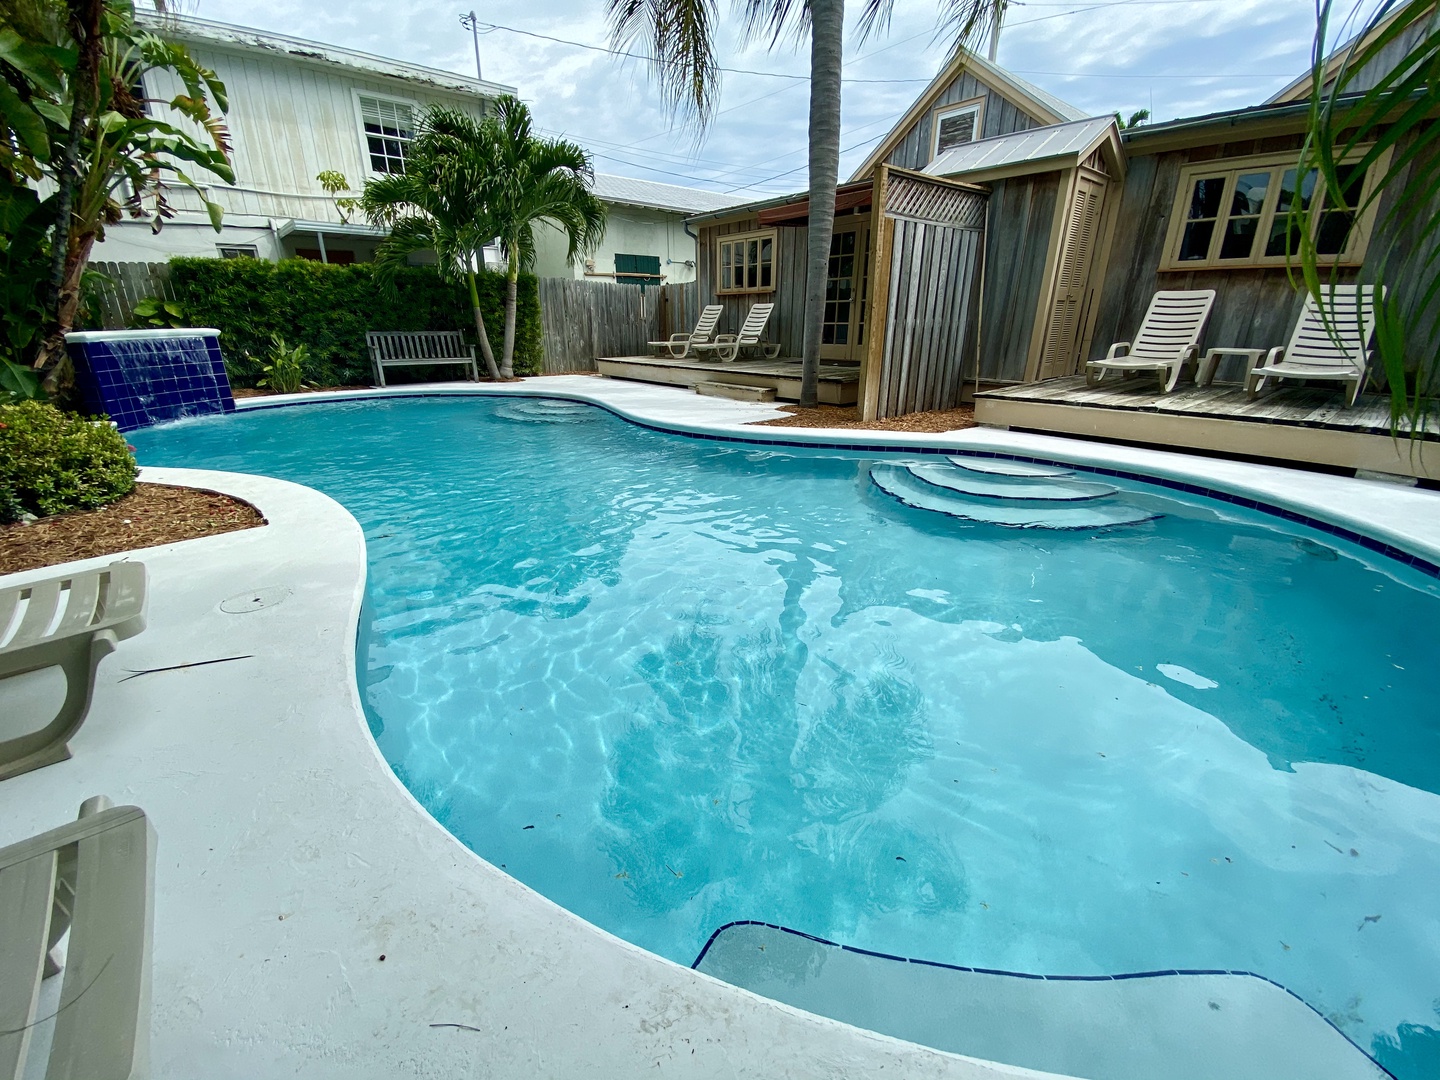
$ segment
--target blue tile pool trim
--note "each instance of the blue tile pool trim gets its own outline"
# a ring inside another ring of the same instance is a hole
[[[1394,1075],[1319,1010],[1286,986],[1258,973],[1240,970],[1206,969],[1176,969],[1103,975],[1051,975],[972,967],[900,956],[841,944],[798,930],[757,920],[737,920],[722,925],[713,932],[690,967],[697,970],[712,946],[722,933],[737,927],[755,926],[773,930],[847,952],[902,963],[907,963],[953,971],[1041,981],[1090,982],[1105,982],[1181,976],[1238,976],[1258,979],[1282,990],[1314,1013],[1370,1061],[1384,1075],[1393,1079]]]
[[[864,453],[930,455],[1011,461],[1058,467],[1162,487],[1250,509],[1342,539],[1440,580],[1440,564],[1349,528],[1251,498],[1218,489],[1134,471],[1075,463],[1056,458],[1038,457],[1000,451],[905,445],[818,442],[798,439],[757,439],[728,434],[696,432],[633,419],[606,405],[561,393],[496,393],[479,390],[460,390],[452,392],[374,393],[315,401],[294,401],[247,405],[240,411],[340,403],[363,400],[392,400],[398,397],[431,397],[438,398],[473,397],[502,398],[529,397],[572,401],[602,409],[635,426],[670,435],[765,448],[783,447]]]
[[[197,328],[194,334],[181,337],[174,334],[155,339],[155,345],[166,340],[184,341],[193,347],[187,351],[176,350],[148,365],[140,381],[128,376],[120,358],[126,341],[91,340],[87,334],[67,342],[67,350],[73,361],[77,384],[90,410],[108,416],[123,433],[184,417],[234,412],[235,404],[216,333]]]

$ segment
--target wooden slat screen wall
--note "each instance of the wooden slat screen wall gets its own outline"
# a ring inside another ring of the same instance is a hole
[[[539,282],[544,359],[544,370],[547,374],[596,370],[596,357],[643,355],[648,354],[647,342],[669,336],[661,313],[670,308],[669,322],[677,324],[676,329],[691,329],[699,310],[696,283],[644,287],[634,284],[560,278],[541,278]]]
[[[167,263],[91,262],[90,269],[99,271],[106,278],[91,291],[92,318],[102,330],[127,329],[135,305],[143,298],[154,296],[175,301],[176,295],[169,279],[169,268]]]
[[[893,176],[885,193],[885,226],[891,233],[883,360],[879,376],[877,416],[883,418],[920,411],[954,408],[959,404],[965,368],[975,346],[979,258],[987,200],[984,194],[914,177]]]

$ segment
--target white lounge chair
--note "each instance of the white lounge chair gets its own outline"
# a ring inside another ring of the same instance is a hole
[[[694,330],[687,334],[682,332],[673,334],[668,340],[647,342],[650,347],[658,352],[668,352],[672,358],[683,359],[692,348],[709,343],[723,311],[723,305],[708,305],[703,308]]]
[[[1086,364],[1087,385],[1097,386],[1110,371],[1126,374],[1152,372],[1158,375],[1165,394],[1173,391],[1186,364],[1197,360],[1199,340],[1216,296],[1214,289],[1189,291],[1159,291],[1154,294],[1134,341],[1113,343],[1104,359],[1091,361]]]
[[[713,343],[693,347],[697,353],[715,352],[717,360],[724,362],[735,361],[743,350],[759,351],[766,359],[774,359],[780,355],[781,345],[765,343],[761,339],[775,304],[771,303],[759,303],[752,306],[738,334],[719,334]]]
[[[15,1080],[27,1074],[26,1064],[42,982],[61,971],[51,950],[68,930],[69,938],[45,1079],[54,1080],[134,1080],[147,1075],[151,1013],[151,965],[156,834],[142,811],[132,806],[110,808],[108,799],[98,795],[82,804],[79,820],[0,850],[0,1080]]]
[[[145,628],[146,572],[142,563],[116,562],[105,567],[0,589],[0,680],[58,665],[66,677],[66,696],[58,714],[47,725],[29,733],[0,740],[0,781],[69,758],[68,741],[82,724],[89,709],[95,673],[100,660],[115,649],[118,641],[138,634]]]
[[[1376,324],[1376,286],[1339,285],[1328,288],[1327,312],[1323,315],[1313,296],[1307,296],[1303,310],[1287,345],[1270,350],[1265,362],[1248,373],[1246,381],[1247,397],[1252,401],[1270,378],[1338,381],[1346,384],[1346,407],[1352,406],[1365,384],[1373,354],[1369,347]]]

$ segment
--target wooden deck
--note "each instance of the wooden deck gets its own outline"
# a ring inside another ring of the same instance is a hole
[[[1079,435],[1165,447],[1177,447],[1440,479],[1440,423],[1433,418],[1420,444],[1391,438],[1388,398],[1364,394],[1353,408],[1345,409],[1339,390],[1283,385],[1249,402],[1240,386],[1183,387],[1168,396],[1159,392],[1154,379],[1141,377],[1090,388],[1082,375],[983,392],[976,399],[976,420],[982,424],[1051,433]]]
[[[799,359],[782,357],[774,360],[740,360],[727,362],[647,356],[599,358],[596,364],[600,373],[606,376],[667,385],[692,386],[702,382],[716,382],[736,385],[772,388],[778,400],[799,401],[801,382],[801,363]],[[859,365],[821,364],[819,372],[818,398],[823,405],[853,405],[858,401]]]

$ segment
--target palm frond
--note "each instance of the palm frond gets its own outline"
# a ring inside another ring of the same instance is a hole
[[[607,0],[607,15],[611,30],[611,39],[617,48],[637,50],[648,57],[664,107],[677,111],[702,127],[710,121],[720,97],[721,75],[714,48],[714,29],[719,17],[715,0]]]

